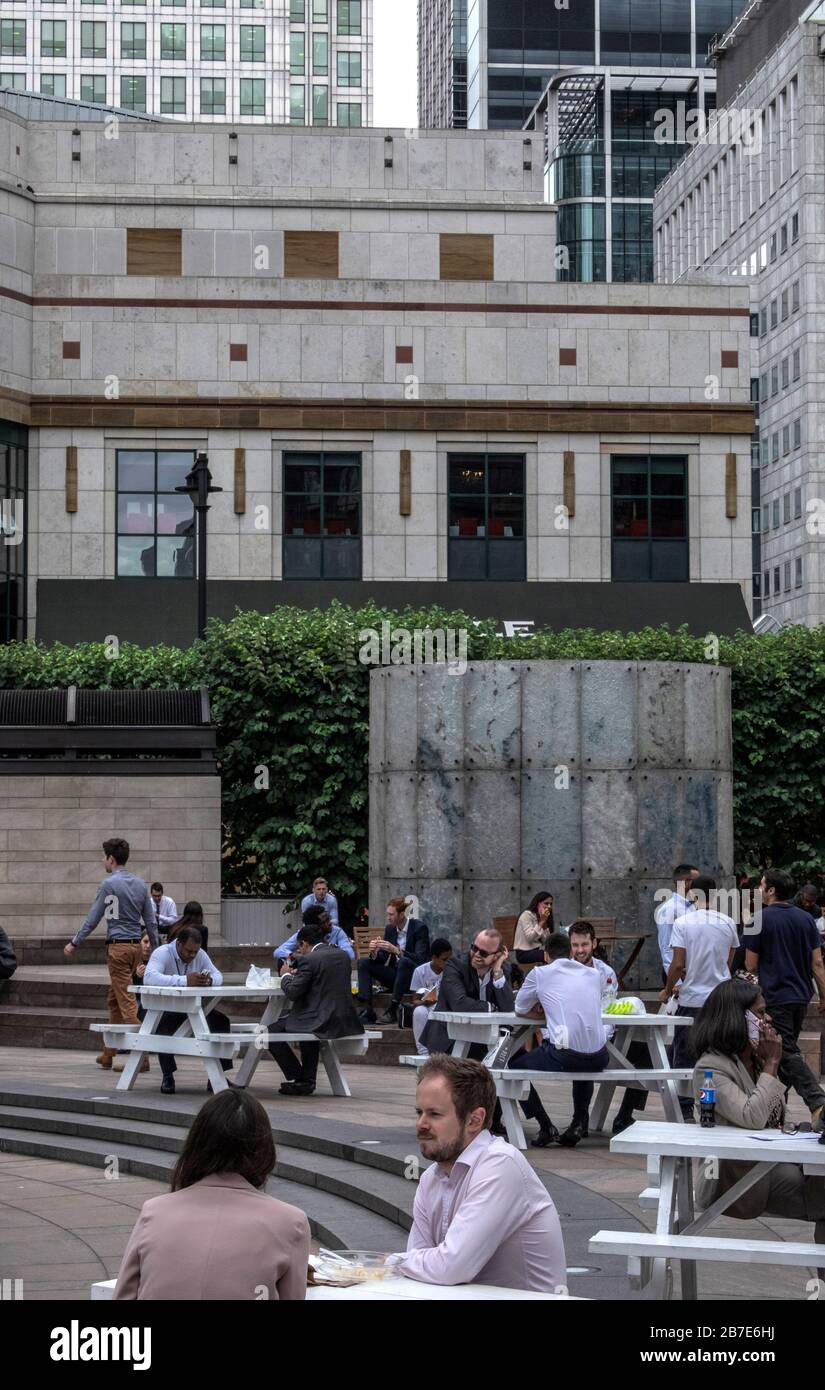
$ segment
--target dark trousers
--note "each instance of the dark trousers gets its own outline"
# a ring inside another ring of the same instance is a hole
[[[319,1043],[299,1043],[301,1059],[300,1064],[291,1045],[287,1043],[269,1043],[270,1053],[288,1081],[298,1081],[314,1085],[316,1081],[320,1050]],[[290,1016],[288,1015],[270,1024],[268,1031],[271,1033],[296,1031],[294,1025],[290,1025]]]
[[[376,981],[390,990],[393,1002],[397,1004],[408,990],[416,966],[415,962],[404,956],[397,963],[394,957],[387,965],[374,960],[363,959],[358,962],[358,1001],[370,1006],[372,997],[372,982]]]
[[[676,1028],[671,1057],[673,1068],[692,1068],[696,1062],[690,1043],[691,1028]],[[694,1102],[693,1097],[679,1096],[679,1103],[684,1117],[689,1123],[695,1119]],[[676,1016],[695,1018],[700,1012],[699,1008],[681,1006],[677,1007]]]
[[[609,1055],[605,1047],[595,1053],[585,1054],[569,1049],[559,1049],[546,1040],[538,1047],[527,1053],[523,1050],[515,1054],[508,1065],[512,1068],[562,1073],[569,1071],[603,1071],[609,1064]],[[574,1120],[586,1120],[594,1087],[594,1082],[572,1082]],[[525,1116],[529,1119],[538,1119],[542,1128],[550,1127],[551,1121],[532,1086],[527,1101],[521,1102]]]
[[[647,1090],[629,1086],[625,1088],[625,1093],[619,1110],[627,1115],[634,1110],[645,1110],[649,1094]],[[637,1041],[630,1044],[627,1053],[628,1059],[634,1067],[645,1069],[649,1068],[651,1064],[649,1049],[644,1042]]]
[[[156,1031],[158,1035],[172,1035],[188,1016],[183,1013],[171,1013],[165,1012]],[[229,1018],[215,1008],[207,1015],[210,1032],[223,1033],[230,1033],[231,1027]],[[163,1052],[158,1055],[161,1071],[164,1077],[172,1076],[176,1069],[176,1061],[173,1054]],[[224,1071],[230,1070],[234,1064],[231,1059],[224,1058],[219,1060]]]
[[[798,1003],[794,1004],[768,1004],[768,1011],[774,1027],[781,1038],[783,1050],[779,1068],[779,1078],[786,1088],[794,1088],[812,1112],[825,1103],[825,1094],[820,1083],[806,1064],[798,1046],[798,1040],[807,1012],[808,1004]]]

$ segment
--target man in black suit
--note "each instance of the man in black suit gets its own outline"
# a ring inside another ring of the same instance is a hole
[[[362,1007],[359,1018],[372,1024],[377,1020],[372,1005],[372,982],[376,980],[391,990],[391,1005],[382,1017],[381,1022],[397,1022],[399,1005],[403,995],[407,992],[415,969],[430,959],[429,928],[420,920],[406,917],[406,903],[404,898],[396,897],[387,904],[387,924],[383,938],[370,941],[370,957],[358,961],[358,1000]]]
[[[282,1032],[314,1033],[323,1038],[338,1038],[364,1032],[352,1003],[351,982],[351,963],[347,954],[337,947],[327,944],[324,929],[318,924],[299,929],[296,949],[297,965],[294,970],[284,970],[280,977],[283,991],[294,1007],[268,1028],[271,1033]],[[301,1063],[288,1043],[270,1043],[268,1049],[288,1080],[280,1086],[280,1095],[307,1096],[314,1093],[320,1049],[319,1043],[300,1043]]]
[[[458,1012],[511,1012],[514,1008],[514,995],[510,979],[510,968],[507,962],[508,953],[498,930],[491,928],[477,933],[467,955],[453,955],[444,967],[437,1005],[439,1011]],[[422,1041],[431,1053],[451,1051],[453,1044],[449,1038],[446,1025],[430,1019],[422,1034]],[[482,1044],[472,1044],[468,1055],[475,1060],[482,1060],[488,1049]]]

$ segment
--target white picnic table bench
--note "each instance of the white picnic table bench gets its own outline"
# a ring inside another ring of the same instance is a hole
[[[816,1134],[798,1138],[775,1130],[750,1131],[728,1126],[706,1128],[692,1125],[638,1121],[610,1141],[611,1152],[643,1155],[660,1167],[659,1185],[655,1193],[657,1214],[655,1232],[598,1231],[588,1244],[593,1253],[626,1254],[630,1278],[641,1288],[650,1284],[653,1298],[667,1298],[671,1292],[670,1261],[680,1262],[682,1300],[698,1298],[696,1262],[707,1260],[825,1268],[825,1246],[812,1243],[713,1237],[703,1234],[712,1223],[779,1163],[801,1164],[804,1174],[825,1177],[825,1149]],[[702,1213],[695,1215],[691,1160],[735,1160],[752,1165],[746,1174]]]
[[[598,1088],[590,1122],[591,1131],[597,1132],[603,1129],[616,1086],[630,1086],[660,1092],[666,1115],[676,1124],[682,1121],[678,1090],[679,1083],[687,1084],[692,1079],[692,1069],[674,1069],[669,1063],[665,1048],[675,1028],[692,1026],[692,1018],[661,1014],[602,1014],[602,1021],[616,1029],[616,1037],[607,1041],[606,1046],[614,1066],[599,1072],[557,1072],[506,1068],[506,1062],[518,1049],[524,1037],[542,1027],[542,1021],[512,1013],[451,1012],[434,1010],[430,1017],[445,1024],[450,1038],[456,1042],[452,1055],[465,1056],[471,1045],[480,1043],[488,1048],[483,1060],[493,1077],[509,1142],[522,1149],[527,1147],[517,1101],[527,1097],[530,1085],[563,1081],[593,1081]],[[631,1063],[626,1054],[634,1041],[644,1041],[651,1058],[651,1068],[640,1068]],[[418,1067],[427,1059],[421,1056],[400,1057],[401,1064]]]
[[[93,1023],[90,1030],[101,1034],[106,1047],[121,1049],[130,1054],[116,1087],[119,1091],[132,1089],[145,1055],[164,1053],[201,1058],[214,1093],[228,1088],[220,1061],[245,1053],[233,1084],[248,1086],[270,1041],[290,1043],[314,1042],[320,1045],[320,1060],[326,1072],[334,1096],[351,1097],[351,1092],[340,1064],[343,1058],[364,1055],[371,1040],[382,1036],[376,1031],[328,1040],[311,1033],[270,1032],[269,1026],[278,1020],[287,1002],[279,980],[268,986],[223,985],[175,986],[130,986],[130,992],[139,995],[146,1013],[140,1024]],[[232,1023],[230,1033],[210,1032],[208,1015],[222,999],[258,1000],[265,1006],[259,1023]],[[181,1013],[186,1016],[173,1035],[159,1035],[156,1031],[165,1012]]]

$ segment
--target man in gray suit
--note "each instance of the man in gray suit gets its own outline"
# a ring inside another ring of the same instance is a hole
[[[345,952],[328,943],[321,925],[309,925],[299,929],[295,954],[299,961],[294,970],[284,970],[280,977],[284,994],[292,1003],[292,1010],[269,1027],[270,1032],[305,1032],[332,1039],[363,1033],[364,1029],[356,1014],[351,991],[351,961]],[[280,1086],[280,1095],[307,1096],[314,1093],[320,1049],[319,1043],[300,1043],[301,1063],[288,1043],[270,1043],[268,1049],[288,1080]]]
[[[442,974],[437,1007],[439,1011],[484,1013],[513,1011],[514,995],[510,979],[510,968],[507,963],[508,952],[497,929],[489,928],[477,932],[466,956],[454,954],[447,963]],[[431,1053],[451,1051],[454,1044],[450,1041],[446,1025],[431,1019],[423,1030],[422,1041]],[[475,1060],[482,1060],[488,1049],[483,1044],[472,1044],[468,1055]]]

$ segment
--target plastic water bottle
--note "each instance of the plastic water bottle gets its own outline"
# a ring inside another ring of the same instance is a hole
[[[607,1006],[615,1002],[617,998],[617,985],[611,981],[604,985],[601,997],[601,1004],[602,1012],[605,1012]]]
[[[703,1086],[700,1095],[700,1127],[715,1127],[715,1105],[716,1095],[713,1080],[713,1074],[711,1070],[705,1070],[704,1075]]]

